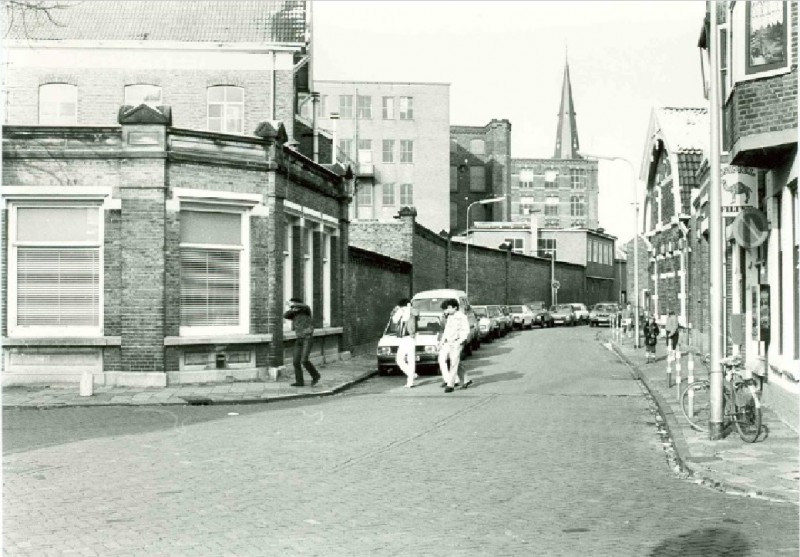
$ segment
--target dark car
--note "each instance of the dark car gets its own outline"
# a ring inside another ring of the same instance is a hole
[[[554,324],[551,312],[549,311],[544,302],[530,302],[526,304],[534,314],[533,325],[541,327],[553,327]]]

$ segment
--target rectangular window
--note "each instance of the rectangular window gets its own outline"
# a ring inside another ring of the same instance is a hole
[[[474,166],[470,166],[470,191],[475,192],[481,192],[486,191],[487,187],[486,180],[485,167],[482,165],[476,165]]]
[[[371,96],[367,96],[357,95],[357,117],[360,119],[372,119],[372,111]]]
[[[413,120],[413,97],[401,96],[399,100],[399,112],[401,120]]]
[[[339,95],[339,112],[340,118],[353,118],[353,95]]]
[[[504,244],[510,245],[513,251],[519,253],[524,253],[524,240],[521,238],[508,238],[504,239]]]
[[[585,179],[586,173],[584,169],[574,169],[574,168],[570,170],[571,189],[576,190],[580,190],[585,189]]]
[[[372,143],[371,139],[358,139],[358,162],[365,164],[372,164]]]
[[[538,240],[537,245],[538,255],[541,257],[549,257],[552,255],[556,254],[557,247],[556,246],[556,239],[552,238],[543,238]]]
[[[775,1],[764,1],[754,0],[746,3],[745,60],[745,73],[749,75],[786,67],[788,62],[787,7],[789,2]]]
[[[242,299],[242,286],[249,278],[243,274],[243,261],[247,261],[246,218],[242,212],[199,210],[180,210],[180,316],[181,334],[202,334],[213,331],[246,332],[246,303]]]
[[[414,204],[413,195],[413,184],[401,184],[400,189],[400,206],[411,206]]]
[[[532,169],[521,169],[519,176],[519,187],[524,189],[528,189],[533,188],[533,179],[534,173]]]
[[[340,139],[339,142],[339,153],[338,160],[341,162],[347,162],[353,160],[353,139]]]
[[[395,120],[395,97],[382,97],[382,116],[384,120]]]
[[[382,163],[394,163],[394,147],[395,141],[392,139],[383,139],[382,142]]]
[[[244,127],[244,89],[240,87],[228,86],[212,86],[207,88],[207,116],[208,130],[214,132],[237,134],[242,134]]]
[[[382,205],[386,207],[387,206],[395,206],[395,183],[383,183],[382,186]]]
[[[55,336],[100,335],[102,328],[102,210],[100,206],[44,205],[10,205],[11,221],[9,228],[9,333],[39,336]]]
[[[475,155],[485,155],[485,141],[482,139],[470,139],[470,152]]]
[[[727,26],[719,28],[719,55],[720,83],[722,94],[723,103],[727,98],[728,86],[728,62],[729,58],[728,47],[728,39]]]
[[[400,140],[400,163],[414,163],[413,140]]]
[[[369,184],[363,183],[358,185],[357,202],[359,206],[373,206],[373,187]]]
[[[585,216],[585,207],[584,198],[581,196],[576,196],[574,195],[570,197],[570,213],[572,217],[581,217]]]
[[[283,253],[284,257],[283,278],[283,297],[284,301],[288,301],[293,295],[293,255],[294,246],[292,230],[298,223],[298,219],[287,215],[286,222],[284,229],[284,249]],[[283,331],[291,331],[292,321],[285,319],[283,322]]]
[[[49,84],[44,84],[39,87],[39,124],[46,125],[73,125],[77,124],[77,87],[73,85],[60,83],[53,83]]]
[[[534,205],[534,198],[529,196],[525,197],[520,197],[519,208],[519,213],[525,215],[529,214],[532,212]]]
[[[559,213],[559,198],[556,196],[547,196],[545,204],[545,216],[557,216]]]

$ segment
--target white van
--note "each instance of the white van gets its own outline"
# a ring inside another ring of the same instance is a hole
[[[470,337],[465,346],[465,352],[468,356],[474,350],[480,349],[480,335],[477,319],[465,292],[460,290],[450,289],[438,289],[419,292],[412,297],[412,307],[422,312],[441,312],[441,304],[444,300],[451,299],[457,299],[460,309],[467,315],[470,326]]]

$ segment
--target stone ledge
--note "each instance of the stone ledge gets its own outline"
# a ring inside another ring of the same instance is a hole
[[[25,347],[52,346],[56,347],[109,346],[121,346],[121,336],[106,336],[102,337],[29,337],[25,338],[11,337],[2,337],[2,343],[4,347]]]

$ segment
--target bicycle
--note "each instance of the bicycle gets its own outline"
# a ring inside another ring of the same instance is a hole
[[[751,443],[756,441],[762,430],[762,406],[756,388],[754,379],[745,379],[742,374],[742,361],[740,356],[731,356],[720,361],[724,375],[723,390],[723,428],[727,428],[733,423],[743,441]],[[707,431],[711,411],[710,380],[704,379],[687,385],[683,390],[680,397],[681,410],[692,427],[699,431]]]

